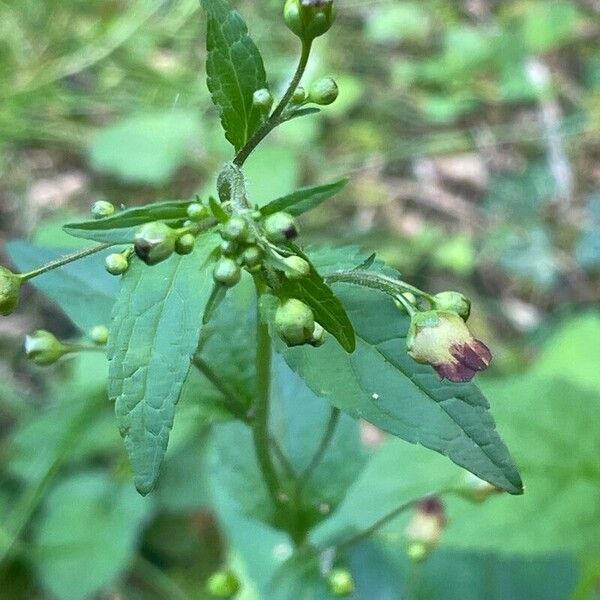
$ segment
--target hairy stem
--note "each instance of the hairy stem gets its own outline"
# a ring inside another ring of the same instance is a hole
[[[213,370],[207,362],[198,354],[194,355],[192,363],[213,385],[223,396],[223,402],[228,410],[237,418],[243,421],[248,421],[245,404]]]
[[[308,61],[312,44],[312,41],[303,41],[301,55],[297,69],[287,89],[282,98],[270,116],[258,129],[242,149],[238,153],[232,162],[240,168],[252,152],[271,131],[281,123],[281,115],[289,103],[304,74]]]
[[[30,272],[18,275],[22,281],[26,281],[47,272],[63,266],[70,263],[94,254],[113,246],[115,244],[109,243],[103,243],[62,257]]]

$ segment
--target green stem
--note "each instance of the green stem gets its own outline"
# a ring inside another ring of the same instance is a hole
[[[239,419],[246,422],[248,421],[245,404],[213,370],[207,362],[197,354],[193,358],[192,363],[213,385],[222,395],[225,406],[231,413]]]
[[[26,281],[45,273],[75,261],[97,253],[114,245],[111,243],[103,243],[62,257],[30,272],[18,275],[22,281]]]
[[[335,433],[336,427],[339,421],[341,411],[336,407],[332,407],[329,419],[324,434],[316,451],[308,465],[299,477],[297,486],[299,495],[305,484],[309,481],[310,477],[321,461]]]
[[[260,313],[260,304],[261,290],[257,280],[257,332],[256,373],[256,393],[252,426],[254,443],[257,459],[261,469],[264,480],[275,507],[279,508],[281,504],[280,495],[280,485],[270,452],[269,443],[270,438],[268,425],[270,398],[271,358],[271,342],[267,324],[263,322]]]
[[[301,55],[297,69],[283,97],[270,116],[258,129],[242,149],[238,153],[232,162],[240,168],[252,152],[271,131],[281,123],[280,117],[292,98],[293,94],[298,86],[305,71],[310,54],[312,44],[312,40],[308,41],[303,41]]]
[[[134,564],[135,572],[157,592],[160,597],[167,598],[174,600],[191,600],[191,597],[174,581],[163,571],[151,562],[140,556],[136,556]]]

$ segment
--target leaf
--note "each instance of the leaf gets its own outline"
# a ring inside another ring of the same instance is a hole
[[[333,183],[301,189],[273,201],[261,208],[261,212],[264,216],[283,211],[296,216],[313,209],[337,193],[344,188],[348,181],[346,178]]]
[[[314,107],[306,107],[308,108],[303,108],[291,111],[285,115],[285,122],[298,118],[305,116],[308,116],[320,113],[321,109]]]
[[[36,547],[33,557],[35,566],[43,585],[59,600],[78,600],[91,597],[113,585],[128,567],[143,525],[149,514],[152,505],[144,501],[128,486],[115,483],[105,473],[89,472],[73,475],[62,480],[48,496],[43,514],[37,528]]]
[[[226,0],[202,0],[202,5],[208,15],[207,34],[207,83],[214,103],[220,110],[221,120],[227,139],[237,151],[241,149],[260,125],[262,121],[262,113],[253,105],[253,95],[256,90],[268,87],[263,62],[259,51],[250,37],[245,23],[237,11],[233,10]]]
[[[141,494],[147,494],[154,485],[166,450],[176,405],[200,336],[201,316],[212,286],[210,276],[204,267],[213,246],[218,243],[213,234],[201,239],[191,256],[175,256],[150,268],[135,259],[123,279],[123,286],[114,311],[109,342],[109,395],[116,403],[115,407],[118,422],[133,469],[136,487]]]
[[[99,324],[109,324],[114,303],[118,293],[119,285],[118,279],[108,274],[104,267],[104,258],[111,252],[108,250],[85,258],[48,272],[33,279],[30,283],[59,305],[76,326],[85,331]],[[71,253],[73,249],[58,249],[38,246],[22,241],[14,241],[7,244],[7,250],[12,261],[21,272],[26,272],[46,263]]]
[[[113,124],[98,133],[92,140],[89,150],[89,160],[94,169],[115,176],[128,183],[147,184],[156,186],[167,183],[179,168],[187,162],[192,154],[190,150],[201,142],[202,128],[196,110],[171,110],[167,111],[133,116]]]
[[[176,201],[169,201],[159,202],[123,210],[111,216],[99,219],[67,224],[62,228],[68,233],[74,236],[96,241],[117,244],[126,244],[133,243],[135,234],[138,228],[146,222],[163,221],[172,226],[181,225],[187,218],[187,207],[197,200],[183,201]]]
[[[432,368],[415,362],[407,355],[405,339],[409,322],[407,315],[399,310],[389,297],[379,292],[345,284],[336,284],[336,292],[352,321],[357,339],[355,352],[349,355],[329,340],[320,348],[297,347],[280,349],[291,367],[303,377],[311,389],[354,417],[360,417],[393,434],[412,443],[418,443],[447,456],[456,463],[497,486],[514,494],[522,493],[522,482],[508,451],[498,434],[486,399],[474,384],[457,384],[441,381]],[[331,257],[324,253],[324,259],[313,253],[317,265],[331,262]]]

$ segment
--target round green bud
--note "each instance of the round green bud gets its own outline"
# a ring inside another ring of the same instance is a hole
[[[245,239],[248,234],[248,225],[245,219],[237,216],[233,216],[222,226],[221,235],[225,240],[234,241],[240,241]]]
[[[109,202],[105,201],[96,201],[91,208],[91,212],[94,218],[98,219],[110,216],[115,213],[115,208],[113,204]]]
[[[471,310],[471,300],[461,293],[453,291],[445,291],[434,295],[433,298],[433,308],[437,310],[447,311],[457,313],[465,322],[469,318]]]
[[[188,206],[186,210],[188,218],[192,221],[196,222],[206,217],[208,213],[203,205],[197,202],[193,202]]]
[[[295,219],[290,214],[283,212],[277,212],[266,217],[263,226],[266,237],[272,242],[281,242],[293,239],[297,237],[299,232]]]
[[[351,595],[355,589],[355,585],[352,576],[348,570],[339,568],[331,571],[328,577],[328,584],[332,595],[342,597]]]
[[[309,263],[303,258],[294,255],[284,258],[283,261],[289,269],[285,271],[285,275],[288,279],[293,280],[300,279],[308,276],[311,271]]]
[[[335,18],[335,12],[333,4],[333,0],[287,0],[284,7],[284,20],[289,29],[299,37],[305,41],[310,41],[317,37],[321,36],[329,30],[333,23]]]
[[[213,278],[215,282],[228,287],[233,287],[241,280],[241,270],[237,262],[230,258],[222,257],[216,263],[213,270]]]
[[[126,256],[122,253],[114,253],[107,256],[105,260],[105,267],[109,274],[117,276],[124,274],[127,270],[129,266],[129,262]]]
[[[270,111],[273,104],[273,97],[269,90],[265,88],[260,89],[255,91],[253,95],[253,105],[258,108],[261,112],[266,113]]]
[[[158,221],[144,224],[135,235],[134,242],[134,246],[136,254],[142,261],[151,266],[159,263],[165,260],[171,256],[175,250],[175,246],[178,236],[176,231],[164,223]]]
[[[261,250],[256,246],[249,246],[243,251],[242,258],[243,262],[247,267],[251,269],[259,266],[262,262],[263,255]]]
[[[232,571],[228,570],[222,570],[214,573],[208,578],[206,586],[207,591],[212,595],[219,598],[229,598],[235,595],[240,590],[241,586],[240,581]]]
[[[16,310],[19,301],[21,282],[21,278],[10,270],[0,266],[0,315],[6,316],[12,313]]]
[[[293,346],[302,345],[310,342],[315,328],[315,324],[313,312],[306,304],[299,300],[294,298],[283,301],[276,310],[275,319],[275,324],[277,331],[288,346]]]
[[[26,336],[24,348],[26,354],[28,358],[38,365],[43,366],[54,364],[69,351],[68,347],[63,344],[50,332],[43,330],[37,330],[32,334]]]
[[[315,322],[315,324],[311,338],[309,344],[314,347],[320,347],[325,343],[326,339],[326,334],[325,330],[319,323]]]
[[[190,233],[185,233],[176,240],[175,247],[175,252],[180,255],[187,255],[193,252],[195,245],[196,239],[194,235]]]
[[[410,542],[407,548],[407,552],[408,556],[412,561],[417,562],[422,562],[429,556],[431,552],[431,548],[426,544],[422,542]]]
[[[90,339],[96,344],[102,346],[107,344],[109,335],[109,330],[106,326],[102,325],[97,325],[92,328],[89,333]]]
[[[339,90],[335,81],[331,77],[326,77],[316,81],[310,86],[309,93],[309,101],[319,105],[330,105],[336,100],[339,94]]]
[[[301,104],[305,101],[307,96],[306,91],[302,86],[298,86],[295,90],[292,96],[291,101],[292,104]]]

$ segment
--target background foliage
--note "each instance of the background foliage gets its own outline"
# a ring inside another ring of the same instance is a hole
[[[459,288],[475,299],[474,329],[495,351],[494,367],[481,384],[527,485],[524,497],[496,496],[480,506],[449,496],[449,525],[439,550],[419,569],[405,558],[404,518],[391,522],[379,536],[349,549],[346,563],[356,578],[356,598],[594,598],[600,576],[600,381],[599,377],[600,295],[600,69],[598,3],[592,0],[546,2],[542,0],[359,2],[339,0],[339,19],[331,33],[317,42],[307,79],[333,74],[341,88],[340,100],[321,115],[288,123],[247,163],[250,192],[264,204],[301,186],[349,175],[351,182],[340,196],[303,218],[305,235],[314,242],[347,242],[375,250],[407,278],[433,290]],[[79,357],[45,371],[26,364],[21,349],[23,334],[41,325],[66,338],[108,320],[116,288],[96,256],[38,281],[40,292],[29,287],[19,313],[0,322],[0,598],[204,598],[205,577],[227,559],[243,577],[243,598],[329,597],[312,556],[289,563],[290,541],[270,524],[264,489],[247,484],[258,477],[247,439],[217,408],[218,391],[199,375],[186,382],[158,491],[142,501],[133,489],[111,407],[106,404],[106,364],[100,356]],[[204,83],[205,23],[196,0],[25,1],[0,3],[0,236],[29,240],[4,246],[2,260],[28,269],[81,243],[59,231],[62,223],[78,220],[98,198],[131,207],[158,198],[184,198],[214,190],[214,173],[230,155]],[[453,485],[463,474],[447,460],[344,417],[330,452],[304,491],[314,509],[313,543],[320,545],[366,527],[403,501]],[[326,421],[324,405],[282,362],[275,362],[276,417],[294,411],[293,430],[276,429],[276,436],[294,467],[301,470],[305,449],[317,445]],[[238,2],[269,67],[270,86],[280,89],[290,75],[298,43],[278,22],[280,1]],[[245,394],[253,373],[242,321],[228,319],[226,304],[217,319],[227,333],[207,332],[206,356],[219,357],[226,340],[231,355],[228,376],[237,393]],[[76,289],[81,302],[65,302]]]

